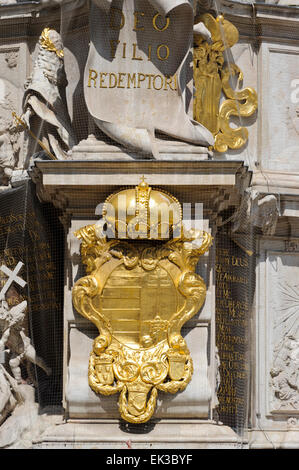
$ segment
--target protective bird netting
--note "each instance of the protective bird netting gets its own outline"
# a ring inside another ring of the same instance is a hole
[[[68,347],[64,324],[63,298],[65,282],[65,266],[73,262],[65,248],[65,234],[59,217],[63,214],[50,203],[41,202],[37,197],[35,184],[28,178],[13,187],[0,192],[0,266],[7,267],[0,274],[0,288],[4,288],[12,275],[14,276],[4,297],[0,299],[1,368],[0,399],[3,424],[13,412],[15,402],[21,402],[17,384],[31,384],[34,388],[36,401],[41,409],[64,416],[63,403],[63,376],[64,362],[70,358],[62,352]],[[83,93],[84,68],[88,55],[90,34],[89,12],[84,2],[77,2],[80,14],[67,2],[61,5],[60,14],[45,13],[19,26],[10,18],[9,23],[14,29],[16,38],[28,28],[28,46],[32,54],[30,79],[26,84],[24,99],[16,101],[5,74],[1,78],[5,90],[1,96],[1,102],[8,110],[21,114],[29,109],[26,124],[32,119],[31,128],[33,134],[25,133],[21,145],[14,142],[6,122],[2,127],[11,138],[6,145],[19,145],[17,161],[6,166],[28,170],[36,159],[69,158],[67,149],[91,136],[107,144],[116,144],[111,137],[95,124],[88,112]],[[208,422],[221,423],[235,430],[240,447],[246,444],[251,423],[250,409],[251,399],[254,311],[257,228],[248,222],[246,210],[238,212],[238,224],[241,229],[236,229],[236,207],[228,207],[217,215],[221,220],[214,237],[213,245],[215,252],[213,281],[215,285],[215,312],[213,330],[209,330],[208,356],[211,350],[209,343],[215,341],[216,358],[208,357],[208,366],[217,363],[212,383],[216,385],[214,408],[209,410]],[[204,209],[210,205],[211,193],[201,191],[200,196],[190,186],[166,187],[183,204],[201,203]],[[244,50],[253,61],[256,54],[255,45],[243,38],[235,54],[233,48],[223,52],[222,60],[233,68]],[[241,160],[250,172],[256,162],[246,144],[240,157],[236,150],[229,150],[225,155],[216,153],[212,158],[224,164],[231,160]],[[59,32],[53,61],[38,38],[45,28],[52,28]],[[159,419],[154,418],[148,423],[134,425],[120,424],[135,433],[146,433]],[[99,72],[89,73],[90,86],[95,84],[96,76],[105,89],[113,78],[113,72],[99,78]],[[133,53],[130,71],[139,65],[136,48],[129,52],[129,45],[121,44],[122,57]],[[105,417],[117,415],[116,403],[104,400]],[[247,125],[237,105],[233,123],[243,129]],[[188,336],[197,325],[193,321],[185,325],[182,332],[188,343]],[[216,17],[221,14],[221,2],[217,1],[210,11]],[[169,52],[168,46],[157,48],[163,63]],[[106,193],[98,203],[103,202],[114,188],[113,181],[108,181]],[[135,28],[142,31],[143,15],[135,15]],[[149,87],[155,83],[143,80],[135,87],[132,79],[132,88]],[[20,310],[13,321],[13,309],[25,303],[27,310]],[[96,329],[90,326],[90,330],[84,330],[93,340],[97,334]],[[97,189],[89,189],[91,200],[97,200]],[[174,51],[177,39],[173,30],[173,38],[168,38]],[[60,49],[64,48],[64,68],[59,57]],[[162,32],[165,25],[155,22],[154,27]],[[184,98],[186,107],[191,99],[187,90]],[[250,36],[254,38],[256,27],[253,21]],[[117,12],[123,2],[112,2]],[[140,104],[131,99],[130,106],[140,108]],[[8,385],[14,398],[4,393]],[[168,81],[169,92],[176,83]],[[48,80],[51,86],[46,89],[43,82]],[[256,115],[250,119],[253,127],[256,121]],[[164,134],[159,136],[160,141],[167,140]],[[222,37],[219,41],[226,42],[228,38]],[[147,54],[153,54],[152,50],[147,49]],[[158,172],[160,163],[155,161]],[[168,71],[163,70],[169,80]],[[112,108],[106,112],[115,113]],[[84,269],[80,260],[82,274]],[[200,264],[199,271],[204,271]]]

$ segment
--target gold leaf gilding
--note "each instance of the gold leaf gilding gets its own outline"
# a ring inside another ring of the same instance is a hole
[[[44,29],[41,35],[41,46],[46,50],[53,52],[55,52],[58,57],[62,59],[64,56],[64,52],[62,49],[60,50],[57,49],[54,44],[50,38],[50,33],[51,29],[49,28],[44,28]]]
[[[77,281],[73,289],[73,303],[78,312],[96,325],[100,334],[95,338],[89,360],[88,377],[90,387],[97,393],[108,396],[120,392],[119,405],[120,417],[131,423],[142,423],[147,421],[154,415],[158,391],[174,394],[185,389],[191,379],[193,371],[193,363],[186,343],[181,334],[181,327],[199,311],[205,301],[206,289],[204,281],[195,271],[198,260],[208,250],[212,243],[212,238],[209,233],[201,231],[191,231],[178,238],[170,238],[164,241],[107,239],[99,236],[96,225],[90,225],[79,230],[75,235],[82,241],[81,248],[82,259],[87,268],[88,275]],[[136,189],[136,199],[140,201],[140,194]],[[140,210],[140,205],[136,204],[136,211]]]
[[[199,18],[211,32],[212,39],[210,43],[199,36],[195,35],[194,56],[194,77],[196,92],[194,102],[194,118],[210,130],[215,138],[214,150],[218,152],[224,152],[228,149],[238,149],[244,146],[248,139],[248,131],[244,126],[233,129],[230,125],[230,120],[233,115],[242,118],[251,117],[257,109],[258,103],[256,90],[249,87],[239,91],[233,90],[229,83],[230,78],[236,75],[238,79],[238,84],[242,81],[243,77],[242,71],[234,63],[225,65],[224,52],[239,41],[239,33],[235,26],[220,15],[216,19],[210,14],[204,14]],[[220,104],[222,93],[227,98]]]

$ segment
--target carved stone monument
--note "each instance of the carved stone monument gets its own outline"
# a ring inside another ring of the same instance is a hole
[[[298,112],[298,9],[294,1],[248,3],[227,0],[43,0],[36,2],[0,1],[0,171],[1,225],[0,244],[0,447],[55,448],[231,448],[298,447],[298,360],[297,281],[299,241]],[[33,417],[31,430],[25,413]]]

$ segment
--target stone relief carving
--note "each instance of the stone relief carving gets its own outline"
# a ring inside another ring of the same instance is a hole
[[[18,58],[19,56],[18,51],[14,50],[10,50],[12,51],[8,51],[5,55],[5,61],[7,62],[7,66],[10,68],[15,68],[18,64]]]
[[[275,265],[275,269],[279,271],[278,295],[280,300],[279,305],[274,302],[276,314],[273,331],[274,336],[273,341],[273,357],[270,372],[270,384],[273,392],[272,405],[275,410],[299,410],[299,332],[298,311],[299,305],[298,284],[285,276],[281,271],[279,267]]]
[[[75,137],[67,107],[65,96],[65,89],[68,83],[65,75],[63,46],[60,34],[53,29],[45,28],[39,39],[37,56],[31,76],[25,85],[26,90],[24,95],[23,104],[23,115],[20,121],[22,125],[17,128],[21,129],[26,128],[30,130],[35,139],[46,151],[51,158],[60,160],[67,158],[68,152],[76,142],[76,137]]]
[[[16,128],[12,127],[12,110],[15,109],[16,103],[16,90],[14,86],[7,81],[2,79],[0,82],[0,186],[9,186],[12,177],[13,171],[19,164],[20,143],[19,134]]]
[[[29,337],[27,336],[24,325],[26,316],[27,302],[26,300],[15,306],[10,309],[6,301],[2,301],[0,309],[0,325],[2,333],[2,343],[9,348],[9,366],[13,376],[17,383],[22,383],[22,378],[20,365],[22,361],[26,360],[40,367],[45,371],[47,375],[51,375],[51,369],[48,368],[43,359],[37,355]]]
[[[51,369],[45,364],[44,360],[37,355],[34,347],[26,331],[28,321],[26,313],[27,307],[27,301],[22,301],[16,305],[9,306],[9,302],[18,301],[18,295],[15,301],[15,293],[12,287],[12,283],[15,282],[23,287],[27,284],[17,273],[23,263],[19,263],[17,267],[14,271],[9,270],[5,265],[1,266],[0,271],[9,277],[3,281],[1,273],[1,285],[3,285],[0,294],[0,423],[1,427],[0,438],[0,448],[5,447],[18,441],[24,431],[29,430],[32,423],[28,423],[28,412],[34,422],[37,418],[38,414],[38,406],[35,402],[34,395],[34,388],[30,382],[35,382],[30,373],[29,365],[33,364],[43,369],[47,375],[51,375]],[[28,372],[28,376],[25,380],[21,366],[26,361]]]
[[[261,195],[258,191],[249,188],[245,192],[239,208],[233,218],[233,232],[242,232],[248,230],[248,227],[255,227],[260,229],[263,235],[273,235],[275,232],[277,222],[279,214],[278,202],[276,196],[271,194],[266,196]]]
[[[297,426],[298,422],[297,418],[295,417],[290,417],[287,422],[288,426],[288,427],[292,428]]]
[[[277,345],[274,351],[275,359],[270,372],[271,376],[271,384],[273,389],[274,395],[273,405],[275,409],[292,409],[299,410],[299,339],[291,335],[288,335]]]
[[[13,173],[13,171],[17,165],[18,157],[20,149],[18,138],[18,134],[10,129],[5,128],[0,131],[0,185],[5,187],[9,186]]]

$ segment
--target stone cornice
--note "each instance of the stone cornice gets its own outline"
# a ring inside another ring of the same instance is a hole
[[[37,2],[26,2],[26,3],[7,5],[0,5],[0,20],[1,24],[0,33],[0,39],[15,39],[27,37],[38,37],[45,24],[50,25],[59,31],[61,23],[61,13],[60,8],[56,6],[44,8]],[[86,29],[88,28],[89,15],[88,2],[81,8],[76,9],[67,19],[68,25],[68,32],[77,31],[83,28]]]
[[[65,214],[72,216],[94,217],[95,208],[100,202],[104,202],[107,196],[120,187],[134,186],[139,184],[142,175],[150,185],[160,187],[173,194],[183,203],[203,202],[204,214],[214,223],[218,224],[222,223],[224,218],[238,207],[241,199],[251,180],[251,173],[242,161],[213,161],[209,160],[197,162],[185,160],[187,161],[156,161],[152,160],[126,161],[115,160],[107,161],[35,161],[35,165],[30,172],[33,180],[37,187],[37,193],[41,201],[51,202]]]
[[[241,40],[254,40],[258,42],[264,41],[295,42],[299,41],[299,8],[292,6],[284,6],[261,3],[242,3],[229,0],[221,0],[219,10],[214,14],[223,13],[228,20],[232,22],[238,27]],[[60,8],[55,6],[44,8],[37,2],[26,2],[22,3],[9,5],[0,5],[0,12],[1,30],[0,37],[4,38],[24,36],[33,36],[38,33],[45,23],[45,19],[59,29],[60,17]],[[68,25],[69,31],[77,30],[88,25],[88,1],[85,6],[73,11]],[[18,26],[15,31],[12,25]],[[28,23],[30,23],[30,31],[28,31]]]
[[[284,41],[288,42],[292,41],[296,42],[299,41],[299,7],[285,6],[261,3],[242,3],[229,0],[221,0],[221,5],[217,13],[221,13],[239,29],[240,35],[240,39],[252,39],[258,42],[267,41],[276,42],[280,42]]]
[[[288,172],[264,170],[265,171],[260,171],[254,172],[252,180],[252,186],[256,189],[262,193],[278,193],[282,195],[298,196],[299,194],[298,187],[299,189],[299,173],[291,172],[293,173]]]

